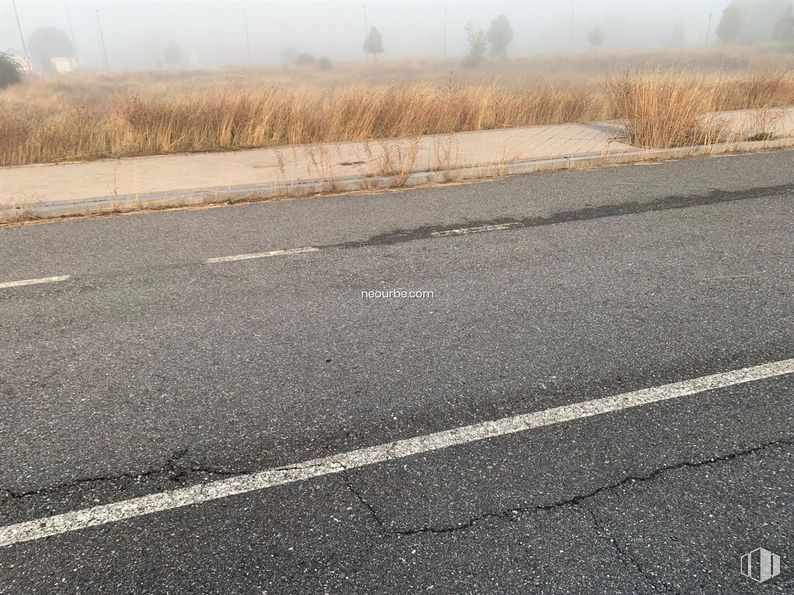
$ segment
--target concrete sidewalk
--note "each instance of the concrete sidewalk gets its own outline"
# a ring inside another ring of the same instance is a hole
[[[469,179],[560,168],[636,161],[646,159],[738,150],[753,150],[787,145],[794,134],[794,108],[783,110],[751,110],[711,114],[709,118],[729,131],[730,142],[710,147],[652,150],[627,145],[625,127],[615,122],[525,127],[399,139],[277,147],[229,152],[185,154],[101,160],[88,162],[0,167],[0,220],[47,217],[253,199],[404,186]],[[747,143],[743,141],[760,133],[771,133],[776,140]]]

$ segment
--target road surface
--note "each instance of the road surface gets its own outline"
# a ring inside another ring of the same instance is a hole
[[[794,151],[507,178],[479,184],[80,220],[0,228],[0,429],[0,593],[148,592],[653,592],[791,592],[794,588],[794,344],[792,301],[794,262]],[[740,574],[740,555],[760,547],[781,556],[781,574],[760,585]]]

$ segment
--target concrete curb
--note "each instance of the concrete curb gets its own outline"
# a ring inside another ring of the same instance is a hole
[[[697,156],[753,152],[794,147],[794,138],[764,141],[746,141],[664,149],[639,149],[635,151],[613,154],[592,154],[505,163],[487,163],[442,170],[413,172],[387,176],[342,178],[326,180],[318,179],[305,181],[190,189],[134,195],[102,196],[70,201],[0,206],[0,224],[28,220],[68,217],[228,203],[253,202],[281,198],[296,198],[322,194],[340,193],[364,190],[380,190],[496,178],[511,175],[625,164]]]

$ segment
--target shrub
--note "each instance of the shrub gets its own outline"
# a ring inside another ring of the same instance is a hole
[[[20,70],[20,66],[14,58],[14,57],[7,53],[0,52],[0,89],[7,87],[14,84],[20,83],[22,78]]]
[[[309,53],[300,53],[295,60],[295,64],[302,66],[311,65],[316,64],[317,60],[313,54]]]

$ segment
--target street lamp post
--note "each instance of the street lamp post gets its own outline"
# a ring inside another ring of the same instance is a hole
[[[252,60],[249,31],[247,15],[247,11],[243,11],[245,35],[247,47],[247,55],[249,64],[252,64]]]
[[[99,37],[104,59],[105,68],[109,71],[110,69],[108,55],[105,43],[101,21],[100,14],[100,10],[96,8],[96,14],[98,27]]]
[[[64,0],[64,5],[71,38],[74,57],[75,62],[79,64],[79,54],[78,54],[72,20],[70,14],[68,2],[67,0]]]
[[[712,14],[711,11],[708,15],[707,29],[705,39],[705,43],[704,47],[708,48],[710,33],[710,29],[712,18]]]
[[[447,20],[448,8],[444,6],[444,60],[447,61],[448,59],[448,25]]]
[[[365,3],[362,3],[363,12],[364,20],[364,41],[365,47],[369,32],[367,14],[367,8]],[[369,56],[365,48],[365,60],[368,62]]]
[[[15,0],[12,0],[12,5],[14,12],[22,46],[25,61],[26,61],[28,70],[32,70],[32,65],[25,40],[19,17]]]

